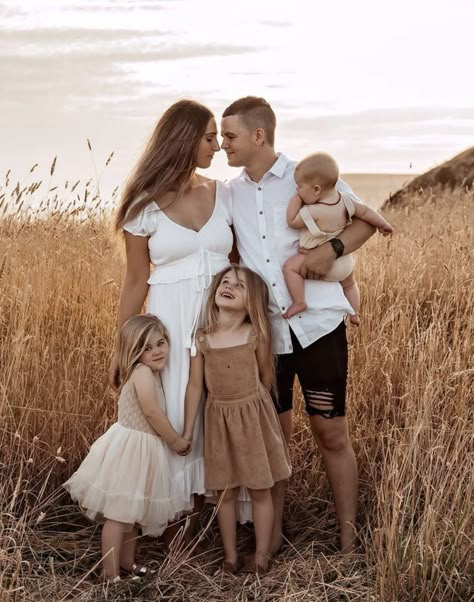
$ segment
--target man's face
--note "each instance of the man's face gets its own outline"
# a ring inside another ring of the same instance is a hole
[[[255,142],[254,137],[250,131],[245,126],[242,122],[240,116],[232,115],[223,118],[221,124],[221,131],[222,139],[221,148],[226,152],[229,166],[244,167],[248,166],[255,153],[258,148]]]

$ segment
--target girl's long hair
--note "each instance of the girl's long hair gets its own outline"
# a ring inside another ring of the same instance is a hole
[[[180,195],[196,169],[197,153],[199,144],[213,115],[208,108],[193,100],[180,100],[168,108],[158,122],[145,149],[128,179],[115,218],[115,230],[119,231],[125,222],[134,218],[152,201],[159,202],[167,192],[176,192],[176,197]]]
[[[258,340],[262,342],[268,349],[268,353],[272,355],[272,340],[271,327],[268,310],[269,298],[268,288],[264,280],[255,272],[245,267],[242,267],[236,264],[232,264],[215,275],[209,290],[209,294],[205,314],[205,324],[203,332],[209,334],[219,329],[219,309],[215,302],[216,291],[225,275],[233,270],[237,278],[241,273],[244,277],[246,286],[245,305],[247,312],[246,321],[251,324],[256,333]],[[275,393],[274,385],[275,381],[275,362],[272,360],[273,392]]]
[[[129,379],[148,343],[151,336],[157,334],[163,336],[169,344],[169,338],[168,333],[162,322],[155,316],[151,314],[141,314],[132,316],[123,325],[120,332],[118,353],[119,357],[119,373],[121,386],[123,386]]]

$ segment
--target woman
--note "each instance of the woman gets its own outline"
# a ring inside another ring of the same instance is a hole
[[[200,324],[202,308],[212,276],[228,265],[233,239],[231,228],[229,192],[224,184],[204,177],[195,173],[196,168],[209,168],[215,152],[220,151],[215,120],[210,110],[195,101],[184,100],[174,103],[161,117],[146,148],[127,182],[115,221],[116,230],[124,230],[127,260],[126,276],[121,295],[118,316],[118,329],[133,314],[140,313],[148,294],[147,311],[158,316],[168,330],[170,339],[170,356],[168,365],[162,373],[167,415],[174,428],[181,434],[184,426],[184,399],[189,373],[190,352],[195,354],[195,333]],[[194,494],[204,494],[204,477],[202,421],[200,417],[193,434],[192,450],[187,457],[169,453],[171,481],[170,492],[177,516],[194,508]],[[114,357],[110,371],[111,383],[116,381],[116,361]],[[150,274],[150,262],[154,267]]]

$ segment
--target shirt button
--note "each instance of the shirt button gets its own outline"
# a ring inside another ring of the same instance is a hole
[[[258,190],[260,191],[263,189],[260,187],[258,187]]]
[[[285,310],[285,306],[284,306],[280,309]]]
[[[262,239],[265,239],[267,237],[264,235],[262,235]]]
[[[276,283],[272,283],[272,286],[275,287],[276,285]]]
[[[259,211],[259,214],[262,215],[263,213],[263,211]]]
[[[270,259],[266,259],[267,264],[269,261],[270,263]]]

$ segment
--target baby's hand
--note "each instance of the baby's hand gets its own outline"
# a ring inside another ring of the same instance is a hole
[[[379,227],[378,230],[383,236],[387,236],[392,234],[394,230],[392,226],[387,222],[385,222],[385,224]]]
[[[188,454],[191,449],[191,443],[185,439],[181,436],[178,436],[173,442],[170,446],[178,455],[184,456]]]

